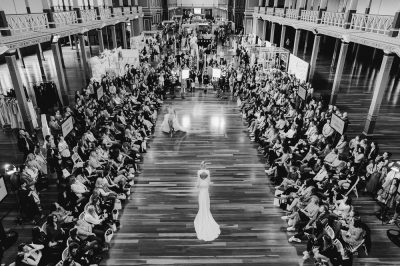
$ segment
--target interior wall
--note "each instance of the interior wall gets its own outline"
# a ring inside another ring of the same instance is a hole
[[[218,5],[218,1],[214,0],[200,0],[202,1],[196,0],[177,0],[177,5],[180,6],[191,6],[195,7],[208,6],[216,6]]]
[[[327,11],[334,12],[338,12],[340,4],[341,1],[339,0],[329,0],[331,1],[327,1]]]
[[[358,0],[357,9],[357,13],[365,13],[365,11],[369,4],[369,0]]]
[[[28,0],[29,5],[31,13],[41,13],[43,12],[43,8],[42,1],[40,0]]]
[[[252,10],[256,7],[258,7],[259,1],[260,0],[247,0],[246,3],[246,9],[248,10]]]
[[[6,14],[26,14],[27,12],[26,7],[25,0],[0,0],[0,9],[2,9],[5,13]]]
[[[400,1],[398,0],[372,0],[370,14],[389,15],[394,15],[400,8]]]

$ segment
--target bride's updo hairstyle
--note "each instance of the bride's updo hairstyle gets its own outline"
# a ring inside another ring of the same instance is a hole
[[[202,171],[199,176],[200,176],[200,178],[204,180],[205,179],[209,176],[208,175],[206,171]],[[206,165],[205,161],[202,161],[200,165],[201,169],[201,170],[205,170],[206,169]]]

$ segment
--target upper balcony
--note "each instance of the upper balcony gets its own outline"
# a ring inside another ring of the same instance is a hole
[[[60,12],[54,12],[53,14],[53,18],[54,24],[56,28],[67,27],[65,26],[73,25],[78,23],[78,19],[77,14],[75,11],[62,11]]]
[[[265,11],[261,6],[259,9],[255,8],[254,16],[284,25],[292,26],[295,28],[308,30],[331,36],[336,38],[340,38],[344,39],[348,42],[355,42],[389,51],[395,52],[400,55],[400,38],[399,29],[394,22],[394,16],[367,14],[336,12],[304,10],[279,8],[271,9],[267,8]]]
[[[8,14],[5,16],[7,24],[5,27],[0,28],[1,35],[0,38],[0,46],[6,46],[10,48],[18,48],[27,46],[42,42],[50,41],[52,35],[58,35],[61,37],[85,32],[92,29],[101,28],[108,25],[113,25],[120,22],[137,18],[141,9],[132,6],[132,12],[130,7],[116,7],[112,13],[110,8],[99,8],[98,12],[94,9],[84,9],[80,10],[80,17],[76,11],[54,11],[50,13],[16,14]]]
[[[11,35],[15,35],[22,34],[29,32],[36,32],[44,30],[49,28],[49,24],[47,14],[43,13],[36,13],[34,14],[25,14],[7,15],[6,18],[8,26],[8,30],[10,31]]]

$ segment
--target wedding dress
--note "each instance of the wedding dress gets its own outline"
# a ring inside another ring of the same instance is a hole
[[[220,227],[215,221],[210,211],[210,202],[209,193],[208,189],[210,184],[210,175],[209,170],[199,170],[198,173],[197,186],[199,189],[199,195],[198,199],[199,203],[199,208],[198,212],[194,221],[194,225],[198,240],[213,241],[219,236],[220,232]]]
[[[185,132],[185,131],[178,121],[175,110],[173,108],[169,108],[168,112],[169,113],[165,114],[164,119],[161,125],[161,131],[165,133],[170,133],[172,129],[176,132],[178,131]]]

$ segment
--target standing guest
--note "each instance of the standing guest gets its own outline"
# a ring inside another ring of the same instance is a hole
[[[29,134],[29,133],[24,130],[19,130],[18,139],[17,143],[18,143],[18,150],[24,154],[24,161],[27,157],[27,155],[34,152],[34,148],[35,148],[34,142]]]

